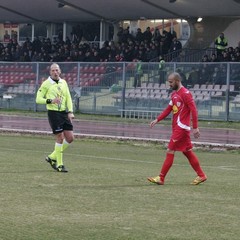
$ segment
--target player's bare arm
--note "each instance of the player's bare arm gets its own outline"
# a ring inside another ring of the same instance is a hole
[[[193,134],[195,138],[199,138],[200,136],[200,132],[199,128],[195,128],[197,129],[193,129]]]
[[[158,119],[156,119],[150,123],[150,127],[153,128],[158,121]]]

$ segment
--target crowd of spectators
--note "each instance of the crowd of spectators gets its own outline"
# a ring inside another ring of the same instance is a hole
[[[235,47],[236,48],[230,47],[226,48],[222,53],[217,55],[218,54],[212,53],[210,56],[206,54],[206,55],[203,56],[202,61],[203,62],[240,62],[240,43],[239,46]]]
[[[142,32],[140,28],[137,29],[136,35],[132,35],[127,27],[126,29],[121,28],[117,34],[118,38],[118,42],[108,41],[104,42],[103,46],[100,47],[99,44],[88,42],[78,38],[71,39],[67,37],[65,42],[60,38],[54,38],[52,42],[49,38],[43,38],[41,39],[37,37],[32,41],[28,38],[20,45],[16,39],[10,39],[6,45],[0,43],[0,61],[10,61],[33,62],[72,62],[76,61],[85,62],[112,62],[127,61],[129,62],[137,60],[144,62],[148,62],[154,60],[158,61],[159,57],[169,53],[169,51],[174,52],[182,48],[180,41],[177,40],[175,33],[167,32],[165,29],[161,35],[159,29],[155,29],[152,34],[150,27],[146,27],[146,31]]]
[[[219,85],[226,84],[227,72],[227,65],[221,63],[228,62],[240,62],[240,41],[237,47],[233,48],[234,47],[228,47],[227,39],[225,37],[223,33],[221,33],[215,42],[215,46],[214,51],[210,54],[205,54],[200,62],[205,63],[212,63],[210,64],[202,64],[198,66],[194,66],[190,71],[187,71],[187,75],[182,69],[177,69],[182,78],[185,85],[192,87],[196,84],[217,84]],[[240,89],[240,85],[239,81],[240,77],[240,70],[238,65],[232,65],[230,69],[230,84],[234,84],[236,89]],[[221,46],[219,49],[219,44]]]
[[[220,84],[218,85],[226,84],[227,73],[227,69],[226,65],[222,64],[213,64],[211,65],[200,65],[199,67],[195,67],[195,66],[189,71],[187,71],[187,73],[181,69],[177,69],[177,71],[181,76],[183,80],[183,84],[193,87],[196,84]],[[230,84],[235,84],[239,87],[240,71],[237,65],[233,66],[230,70]]]
[[[128,28],[120,28],[117,34],[118,40],[117,42],[111,41],[107,41],[100,47],[98,43],[85,41],[83,36],[71,38],[71,40],[68,36],[64,42],[61,37],[55,37],[52,41],[48,38],[41,38],[37,37],[32,41],[28,38],[21,44],[18,43],[16,38],[9,39],[7,44],[0,43],[0,61],[27,62],[73,62],[77,61],[82,62],[119,62],[124,61],[128,62],[135,61],[140,61],[144,62],[155,61],[159,62],[159,60],[162,56],[171,55],[164,59],[169,62],[180,54],[182,47],[182,43],[178,40],[175,31],[170,32],[163,30],[162,34],[158,28],[152,29],[148,26],[144,32],[139,27],[135,35],[131,34]],[[227,48],[219,54],[213,53],[210,55],[204,55],[201,62],[240,62],[240,44],[236,48],[230,47]]]

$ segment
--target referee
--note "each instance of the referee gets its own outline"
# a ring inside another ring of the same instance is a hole
[[[61,70],[58,64],[54,63],[50,66],[50,75],[42,84],[37,92],[36,101],[37,104],[45,104],[48,111],[48,120],[56,139],[54,150],[51,154],[46,157],[46,161],[50,164],[52,168],[59,172],[68,172],[63,163],[63,152],[69,145],[74,140],[72,120],[74,117],[72,100],[67,83],[64,79],[60,78]]]

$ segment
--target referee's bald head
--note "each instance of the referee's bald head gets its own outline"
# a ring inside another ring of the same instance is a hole
[[[60,69],[60,67],[57,63],[53,63],[52,65],[51,63],[50,70],[53,68],[57,68]]]
[[[53,63],[52,65],[51,63],[50,70],[50,75],[53,80],[59,80],[60,78],[61,71],[60,67],[57,63]]]

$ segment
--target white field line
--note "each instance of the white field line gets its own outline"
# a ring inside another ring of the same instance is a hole
[[[116,161],[125,162],[132,162],[148,164],[155,164],[159,165],[160,168],[161,164],[160,162],[145,161],[130,159],[117,158],[111,157],[102,157],[90,155],[73,154],[69,153],[67,154],[70,155],[82,157],[96,159],[100,159]],[[221,166],[215,167],[217,166],[202,165],[203,167],[215,169],[226,170],[239,171],[239,169],[235,166]],[[185,167],[190,165],[188,164],[181,164],[175,163],[173,165],[179,166],[181,167]]]
[[[76,138],[82,137],[93,138],[111,139],[120,140],[144,141],[151,142],[155,142],[168,143],[169,141],[169,139],[160,139],[148,138],[128,137],[120,136],[106,135],[88,134],[84,134],[76,133],[74,134]],[[35,135],[35,134],[44,135],[52,135],[52,133],[48,131],[31,130],[17,129],[0,128],[0,134],[1,132],[13,133],[32,134]],[[213,147],[227,148],[236,149],[240,149],[240,145],[236,144],[223,144],[219,143],[201,142],[194,142],[193,140],[193,144],[196,146],[200,146],[204,147],[208,146]]]
[[[113,161],[126,162],[131,162],[147,164],[155,164],[159,166],[160,168],[161,164],[160,162],[145,161],[133,159],[129,159],[110,157],[105,157],[90,155],[86,155],[69,153],[65,153],[65,155],[77,156],[77,157],[81,159],[81,157],[83,158],[98,159],[109,160]],[[239,171],[239,169],[235,166],[226,166],[228,165],[222,166],[217,166],[201,165],[205,168],[215,169],[233,171]],[[0,146],[0,150],[3,151],[10,151],[17,152],[15,151],[22,152],[32,152],[32,149],[26,150],[28,149],[24,149],[6,148],[1,148]],[[187,167],[190,165],[188,164],[182,164],[174,163],[174,165],[181,167]],[[44,152],[36,150],[35,151],[35,152],[40,153],[44,153]],[[44,154],[47,155],[47,153]]]

